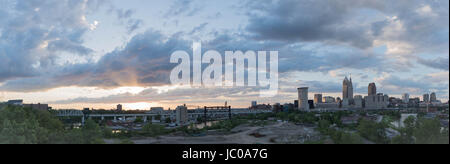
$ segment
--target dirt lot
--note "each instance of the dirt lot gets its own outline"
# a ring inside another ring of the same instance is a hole
[[[300,144],[306,141],[316,141],[320,139],[320,134],[314,130],[314,127],[310,127],[301,125],[297,125],[290,123],[277,123],[273,122],[266,126],[252,126],[248,124],[239,126],[231,130],[231,133],[223,135],[215,134],[197,137],[188,137],[180,135],[173,134],[159,137],[155,138],[131,138],[131,141],[137,144]],[[107,143],[114,143],[114,140],[106,140]]]

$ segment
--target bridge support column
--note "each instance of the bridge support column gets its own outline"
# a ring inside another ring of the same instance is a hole
[[[147,123],[147,116],[144,116],[144,123]]]
[[[152,122],[155,121],[155,116],[152,116]]]
[[[82,125],[86,124],[85,123],[85,120],[84,115],[81,120]]]
[[[105,119],[103,115],[101,118],[102,121]]]
[[[114,121],[118,120],[117,119],[116,115],[115,117],[114,115]]]

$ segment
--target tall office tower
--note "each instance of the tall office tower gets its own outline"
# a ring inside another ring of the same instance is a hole
[[[437,102],[437,98],[436,93],[432,92],[434,93],[431,93],[430,97],[430,101],[433,102]]]
[[[368,89],[368,94],[369,96],[373,96],[377,95],[377,93],[376,84],[374,83],[370,83]]]
[[[423,102],[430,102],[430,95],[428,94],[424,94],[423,97]]]
[[[318,104],[316,103],[322,103],[322,94],[315,94],[314,97],[314,103]]]
[[[346,76],[343,82],[343,99],[349,99],[349,100],[353,99],[353,90],[352,79],[348,80],[348,79]]]
[[[402,99],[403,103],[409,103],[410,95],[408,93],[404,93],[402,96]]]
[[[298,92],[299,106],[299,110],[308,111],[309,111],[308,94],[308,89],[310,88],[306,87],[302,87],[304,88],[298,88]]]
[[[118,111],[122,111],[123,109],[122,105],[120,104],[118,104],[116,110]]]

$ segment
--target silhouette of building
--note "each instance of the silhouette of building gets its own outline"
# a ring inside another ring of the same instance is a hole
[[[123,106],[120,104],[118,104],[116,110],[118,111],[122,111],[123,110]]]

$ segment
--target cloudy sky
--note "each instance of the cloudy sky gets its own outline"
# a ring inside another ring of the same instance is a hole
[[[87,107],[111,109],[121,102],[128,109],[147,109],[153,106],[174,107],[181,104],[187,104],[191,106],[221,105],[226,101],[235,107],[247,107],[253,99],[261,103],[291,102],[297,97],[296,88],[305,86],[310,87],[310,98],[316,93],[332,96],[341,96],[343,77],[352,75],[356,94],[366,95],[369,82],[376,82],[379,91],[397,97],[406,92],[416,96],[435,91],[440,99],[447,102],[449,93],[449,1],[445,0],[281,0],[126,0],[0,0],[0,101],[23,98],[26,103],[49,103],[55,108],[79,108]],[[182,88],[171,86],[169,79],[170,71],[177,65],[169,64],[171,53],[180,49],[191,53],[192,41],[201,41],[204,51],[215,49],[222,53],[227,50],[279,50],[280,89],[278,96],[271,98],[259,98],[258,89],[249,87],[227,88]]]

